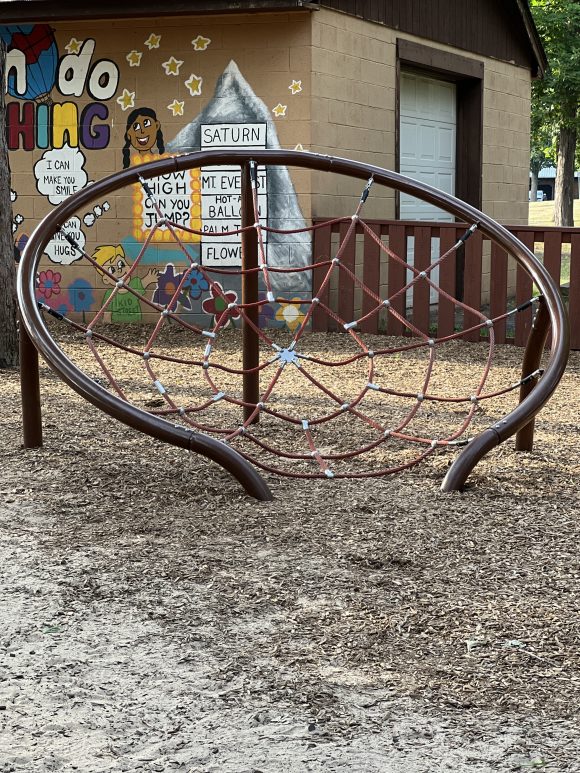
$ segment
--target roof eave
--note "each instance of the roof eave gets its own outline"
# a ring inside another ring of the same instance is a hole
[[[536,70],[532,75],[536,78],[543,78],[548,66],[548,59],[533,19],[532,13],[526,0],[516,0],[519,9],[525,26],[526,32],[536,60]]]
[[[73,4],[68,0],[0,0],[2,24],[10,24],[28,22],[44,22],[91,19],[89,20],[138,17],[183,16],[230,13],[247,13],[271,11],[282,12],[305,10],[317,10],[320,3],[307,0],[248,0],[244,2],[237,0],[203,0],[194,4],[183,0],[166,0],[162,5],[156,0],[126,0],[121,4],[96,3],[92,0],[78,0]]]

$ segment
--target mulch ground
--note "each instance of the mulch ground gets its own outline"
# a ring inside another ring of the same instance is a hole
[[[79,770],[283,770],[272,759],[244,767],[249,758],[230,756],[241,737],[226,717],[247,707],[253,728],[271,723],[275,714],[302,718],[304,732],[293,741],[310,751],[295,770],[580,770],[577,726],[580,701],[580,494],[580,355],[574,352],[560,387],[537,419],[535,449],[530,455],[515,452],[512,439],[480,462],[463,493],[442,494],[438,486],[457,450],[438,452],[402,475],[360,480],[305,480],[265,475],[275,501],[263,504],[247,497],[237,483],[215,464],[131,431],[80,399],[45,367],[42,376],[45,446],[35,450],[22,450],[17,373],[0,372],[2,403],[2,539],[5,561],[16,555],[50,591],[50,614],[45,596],[28,590],[3,635],[5,651],[29,652],[35,635],[57,647],[68,640],[72,661],[82,621],[108,608],[127,619],[154,624],[181,654],[174,672],[158,688],[166,696],[180,682],[183,663],[206,664],[199,690],[218,695],[223,716],[212,738],[229,737],[228,753],[214,752],[198,764],[176,741],[185,730],[164,731],[165,742],[148,758],[139,758],[135,692],[131,724],[124,728],[125,747],[111,730],[106,741],[88,733]],[[456,729],[455,751],[485,738],[488,746],[472,759],[454,757],[424,736],[422,757],[412,757],[418,739],[391,732],[388,748],[402,760],[400,767],[386,767],[387,757],[347,763],[338,755],[323,765],[323,751],[385,730],[389,713],[425,716]],[[7,723],[19,747],[0,770],[49,770],[49,756],[68,771],[73,762],[51,736],[37,738],[39,754],[22,751],[27,731],[25,689],[2,702],[16,710]],[[432,387],[450,393],[472,395],[487,351],[486,345],[455,343],[441,350]],[[417,392],[424,382],[426,358],[424,351],[403,353],[377,365],[376,381]],[[294,367],[277,399],[279,408],[299,418],[327,410]],[[460,424],[466,409],[424,406],[413,428],[438,439]],[[131,398],[144,404],[156,399],[137,359],[119,353],[113,358]],[[497,349],[489,391],[518,380],[522,349],[506,346]],[[365,422],[343,422],[334,435],[320,433],[324,446],[357,447],[369,436]],[[469,435],[499,419],[516,403],[517,391],[480,405]],[[161,376],[183,403],[205,385],[178,365]],[[347,398],[358,393],[367,373],[356,364],[325,381]],[[310,337],[308,353],[339,358],[349,350],[342,335]],[[92,377],[103,379],[84,345],[65,336],[62,346]],[[528,722],[528,730],[496,755],[492,744],[500,726]],[[371,466],[409,457],[409,446],[393,446],[364,461]],[[303,448],[304,436],[273,425],[276,439],[286,448]],[[219,342],[224,363],[239,360],[237,333]],[[369,407],[374,418],[393,411],[386,423],[404,415],[403,399],[394,398],[390,407]],[[131,705],[129,674],[120,670],[114,682]],[[168,335],[167,346],[189,357],[188,342]],[[156,640],[144,631],[138,642],[155,654]],[[211,420],[229,422],[231,408],[224,404]],[[69,712],[65,724],[73,735],[84,730]],[[115,634],[104,634],[106,653],[115,652]],[[224,374],[221,389],[236,390],[235,379]],[[15,657],[8,664],[8,687],[14,680]],[[353,689],[367,696],[354,707]],[[40,689],[39,716],[48,710]],[[162,668],[162,649],[151,667]],[[310,460],[294,469],[317,469]],[[33,672],[22,667],[26,685]]]

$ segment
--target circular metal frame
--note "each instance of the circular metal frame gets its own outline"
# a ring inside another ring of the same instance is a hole
[[[250,160],[263,165],[282,165],[336,173],[365,180],[373,176],[374,182],[413,196],[434,205],[466,222],[477,223],[482,233],[511,255],[531,277],[543,297],[543,306],[531,335],[525,358],[530,362],[539,360],[550,325],[552,334],[549,359],[541,379],[533,389],[528,389],[519,405],[502,420],[475,436],[453,463],[442,485],[444,491],[460,489],[474,466],[492,448],[513,435],[530,427],[535,416],[554,391],[565,370],[569,348],[569,329],[566,311],[557,287],[544,267],[526,247],[505,228],[479,210],[444,192],[396,173],[371,165],[346,159],[300,151],[270,150],[202,151],[158,160],[115,173],[74,194],[48,214],[36,228],[25,249],[18,274],[18,298],[23,321],[31,340],[57,374],[83,397],[114,418],[159,439],[202,454],[216,461],[233,474],[252,495],[260,499],[272,499],[271,493],[260,475],[242,456],[218,440],[173,424],[127,403],[100,386],[75,366],[52,338],[35,300],[35,275],[46,246],[57,230],[80,208],[112,192],[145,179],[208,165],[243,165]]]

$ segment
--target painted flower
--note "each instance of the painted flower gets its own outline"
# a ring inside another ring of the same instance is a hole
[[[271,303],[265,303],[260,306],[259,319],[259,328],[266,328],[271,326],[270,323],[275,317],[273,308]],[[265,301],[267,297],[266,293],[262,292],[259,295],[259,301]]]
[[[236,292],[232,290],[225,291],[220,282],[214,282],[210,289],[210,295],[202,303],[202,309],[205,313],[213,316],[214,320],[214,324],[218,324],[229,304],[237,302],[238,296]],[[229,320],[240,318],[240,313],[237,308],[229,311]]]
[[[199,271],[194,269],[189,274],[183,286],[183,292],[189,296],[193,300],[200,298],[203,292],[209,289],[209,283],[203,274]]]
[[[36,291],[37,297],[40,296],[48,300],[54,295],[60,294],[61,290],[60,286],[61,274],[48,269],[45,271],[41,271],[38,276]]]
[[[174,313],[176,310],[179,303],[186,309],[191,310],[192,307],[190,299],[182,290],[178,298],[174,297],[177,289],[183,277],[183,273],[175,274],[174,265],[170,263],[166,267],[164,272],[159,274],[158,279],[158,285],[153,296],[153,302],[165,307]]]
[[[75,312],[85,312],[90,310],[94,302],[94,297],[92,288],[89,282],[81,278],[77,279],[68,286],[68,293],[69,301],[72,307]]]
[[[279,321],[285,323],[292,333],[301,324],[305,316],[301,309],[301,298],[292,298],[290,302],[286,303],[282,303],[279,309],[276,313],[275,318]]]

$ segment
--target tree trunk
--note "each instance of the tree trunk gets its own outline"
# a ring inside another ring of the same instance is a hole
[[[17,313],[15,282],[14,246],[12,232],[12,210],[10,194],[11,180],[6,138],[5,107],[4,96],[6,47],[0,38],[0,368],[12,367],[18,364]]]
[[[530,201],[534,203],[537,199],[538,183],[538,171],[532,168],[531,173]]]
[[[561,126],[559,136],[556,179],[555,186],[555,198],[554,221],[556,226],[574,226],[573,208],[574,194],[574,174],[576,141],[577,137],[576,130],[567,126]]]

